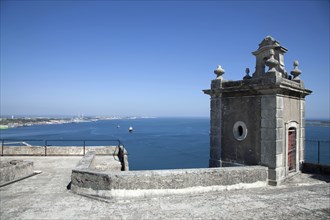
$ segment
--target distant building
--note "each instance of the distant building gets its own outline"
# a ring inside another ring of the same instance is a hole
[[[248,67],[243,80],[235,81],[228,81],[223,78],[224,71],[220,66],[214,71],[217,76],[211,83],[211,89],[204,90],[204,93],[210,95],[211,101],[210,159],[209,166],[214,167],[240,165],[263,165],[269,167],[269,184],[277,185],[289,175],[298,172],[304,159],[304,148],[305,130],[304,126],[305,96],[311,94],[310,90],[304,88],[304,82],[298,77],[302,72],[298,69],[299,61],[294,61],[294,69],[290,72],[292,76],[287,73],[284,63],[284,53],[288,51],[273,38],[268,35],[259,45],[258,49],[252,53],[256,58],[256,70],[250,77]]]

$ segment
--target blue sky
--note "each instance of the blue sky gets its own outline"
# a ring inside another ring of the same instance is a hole
[[[289,50],[285,56],[286,69],[291,72],[293,60],[299,60],[302,73],[300,77],[305,83],[305,87],[314,92],[306,98],[306,118],[329,118],[329,1],[130,1],[5,1],[1,0],[1,115],[109,115],[172,116],[209,116],[209,97],[202,93],[202,89],[209,89],[211,80],[215,78],[213,71],[220,64],[226,71],[224,78],[230,80],[239,80],[244,76],[246,66],[254,72],[255,58],[251,52],[256,50],[264,37],[271,35]]]

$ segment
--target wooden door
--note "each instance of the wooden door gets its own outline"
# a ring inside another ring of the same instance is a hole
[[[296,171],[296,136],[296,128],[289,128],[288,135],[288,166],[289,172]]]

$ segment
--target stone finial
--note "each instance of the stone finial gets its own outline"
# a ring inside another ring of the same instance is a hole
[[[217,76],[217,79],[223,79],[222,75],[225,73],[225,70],[223,69],[222,68],[219,64],[217,68],[217,69],[214,70],[214,72]]]
[[[291,73],[291,76],[292,74],[294,78],[292,79],[295,80],[300,80],[299,75],[301,74],[301,70],[298,69],[299,63],[296,59],[293,64],[294,68],[290,73]]]
[[[250,73],[250,69],[248,68],[247,67],[245,71],[246,75],[242,78],[245,79],[251,79],[252,77],[248,74]]]
[[[265,64],[269,67],[268,73],[276,73],[275,65],[276,66],[278,65],[278,61],[275,59],[274,58],[275,53],[273,49],[270,49],[269,52],[270,56],[269,60],[268,58]]]
[[[281,46],[279,42],[272,37],[267,35],[259,45],[259,48],[255,51],[251,53],[255,56],[256,56],[256,69],[254,73],[252,74],[253,78],[262,76],[265,72],[265,66],[268,66],[270,71],[279,75],[281,75],[277,73],[281,73],[283,77],[287,74],[284,73],[286,72],[284,62],[284,55],[288,50],[282,46]]]

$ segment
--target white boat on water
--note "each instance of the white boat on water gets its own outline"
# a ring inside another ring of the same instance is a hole
[[[133,127],[131,125],[128,130],[130,132],[134,131],[133,130]]]

